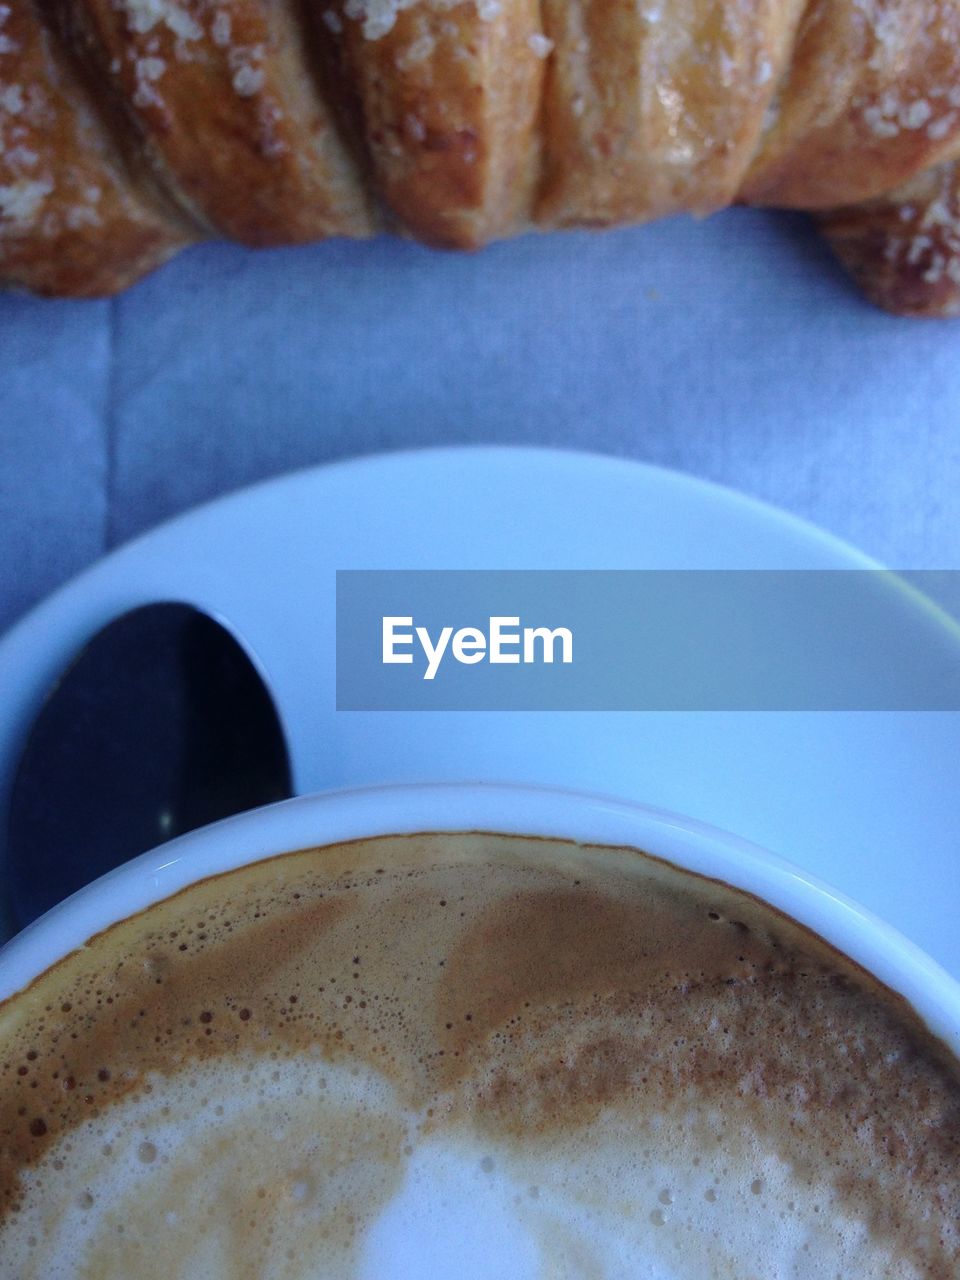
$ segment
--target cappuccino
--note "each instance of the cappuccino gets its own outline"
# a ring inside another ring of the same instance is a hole
[[[287,854],[206,880],[100,934],[0,1007],[0,1276],[11,1280],[233,1278],[309,1280],[589,1280],[954,1280],[960,1272],[960,1068],[902,1000],[805,929],[754,898],[631,850],[480,833],[386,837]]]

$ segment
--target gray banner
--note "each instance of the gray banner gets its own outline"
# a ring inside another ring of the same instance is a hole
[[[339,710],[772,710],[960,710],[960,628],[947,611],[960,611],[960,572],[814,571],[342,571],[337,574],[337,706]]]

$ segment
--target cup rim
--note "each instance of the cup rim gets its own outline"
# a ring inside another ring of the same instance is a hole
[[[908,1002],[930,1030],[960,1059],[960,984],[921,949],[888,924],[823,881],[764,848],[703,822],[622,798],[566,789],[520,785],[439,783],[378,786],[313,793],[249,811],[189,833],[137,857],[87,885],[24,929],[0,949],[0,1002],[6,1001],[59,961],[85,945],[94,935],[199,881],[267,858],[302,849],[377,836],[435,831],[485,831],[568,839],[589,844],[634,847],[698,875],[747,891],[812,930]]]

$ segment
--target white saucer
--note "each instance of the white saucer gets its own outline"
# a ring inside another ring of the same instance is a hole
[[[109,557],[33,612],[0,643],[0,802],[24,731],[50,681],[87,637],[117,613],[144,602],[175,598],[196,603],[233,627],[262,662],[287,727],[298,791],[400,781],[482,780],[538,782],[614,794],[696,817],[764,845],[836,886],[899,928],[960,977],[960,837],[960,714],[952,713],[336,713],[334,678],[335,570],[349,568],[862,568],[872,562],[823,533],[764,505],[680,474],[597,456],[526,449],[485,448],[384,455],[290,475],[221,500],[159,528]]]

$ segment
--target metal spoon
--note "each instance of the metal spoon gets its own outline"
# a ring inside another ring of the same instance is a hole
[[[249,656],[222,626],[190,605],[161,602],[134,610],[109,623],[86,644],[49,692],[26,740],[12,789],[2,878],[18,929],[75,890],[124,861],[175,836],[225,816],[291,795],[290,765],[283,731],[270,694]]]

